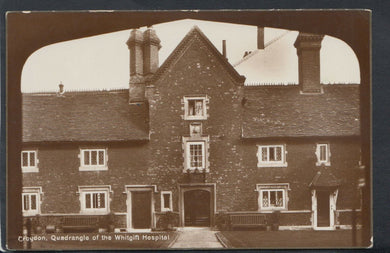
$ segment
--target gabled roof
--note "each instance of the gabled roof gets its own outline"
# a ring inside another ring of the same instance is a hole
[[[50,142],[73,141],[123,141],[144,140],[148,140],[148,104],[130,105],[128,102],[128,90],[121,90],[118,91],[67,92],[59,97],[56,93],[34,94],[23,94],[22,100],[23,126],[23,142]]]
[[[360,135],[360,124],[359,85],[323,85],[324,90],[323,94],[300,94],[300,88],[297,84],[292,86],[265,86],[245,87],[244,104],[244,120],[242,128],[242,134],[244,138],[288,137],[332,136],[356,136]]]
[[[339,180],[328,170],[322,170],[322,172],[320,171],[318,171],[309,185],[309,187],[318,188],[326,188],[330,187],[330,188],[339,186],[340,184],[340,180]]]
[[[191,40],[198,39],[205,44],[219,61],[225,68],[231,76],[234,79],[238,82],[244,83],[245,77],[240,75],[234,68],[205,35],[197,26],[194,26],[187,34],[183,39],[168,57],[156,72],[150,81],[154,82],[181,57],[183,52],[191,45]]]

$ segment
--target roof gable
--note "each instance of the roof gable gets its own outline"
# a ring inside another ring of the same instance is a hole
[[[219,61],[221,65],[225,68],[232,78],[238,82],[244,83],[245,77],[240,75],[221,53],[217,49],[205,35],[197,26],[194,26],[187,34],[183,39],[168,57],[153,76],[150,82],[154,82],[158,80],[166,71],[168,69],[178,61],[182,57],[184,52],[190,47],[193,40],[197,39],[207,47]]]

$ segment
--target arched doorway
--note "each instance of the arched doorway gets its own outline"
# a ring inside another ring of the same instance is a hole
[[[184,226],[210,226],[210,208],[211,210],[210,203],[210,192],[205,190],[191,190],[184,193]]]

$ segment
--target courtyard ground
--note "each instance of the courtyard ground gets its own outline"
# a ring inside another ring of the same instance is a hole
[[[149,249],[168,248],[172,241],[176,240],[178,233],[176,232],[152,232],[148,233],[58,233],[41,235],[43,239],[32,243],[32,250],[80,250],[85,249],[89,250],[98,249]]]
[[[352,230],[321,231],[307,230],[301,230],[299,231],[221,231],[216,234],[219,239],[229,248],[342,248],[353,247],[352,238]],[[361,234],[358,229],[357,236],[357,246],[361,241]]]

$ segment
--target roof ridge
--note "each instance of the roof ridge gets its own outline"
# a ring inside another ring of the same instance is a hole
[[[274,38],[270,41],[268,42],[264,45],[264,49],[257,49],[251,52],[247,55],[235,63],[231,65],[234,67],[235,67],[239,65],[243,62],[248,60],[250,58],[255,55],[262,50],[266,49],[268,47],[273,44],[277,41],[279,40],[290,32],[293,32],[289,30],[287,30],[282,34]]]
[[[98,88],[92,88],[76,89],[72,89],[66,90],[65,89],[64,94],[69,93],[82,93],[91,92],[91,93],[95,92],[99,92],[124,91],[129,89],[127,88],[122,88],[116,87],[118,88],[102,88],[104,89]],[[57,94],[58,92],[59,91],[51,90],[37,90],[35,91],[23,91],[22,94]]]

